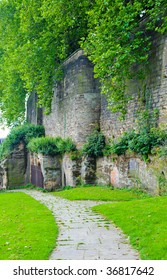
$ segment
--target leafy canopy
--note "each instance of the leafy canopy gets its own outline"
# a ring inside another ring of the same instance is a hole
[[[159,32],[164,33],[167,28],[167,18],[166,14],[167,6],[167,2],[162,0],[93,0],[95,1],[85,0],[80,1],[50,0],[0,0],[0,107],[3,113],[2,117],[7,120],[8,124],[15,122],[20,122],[24,119],[25,101],[29,92],[35,91],[38,95],[39,105],[45,108],[46,113],[49,112],[52,96],[52,92],[53,84],[59,73],[60,66],[63,60],[68,57],[71,53],[81,46],[95,65],[95,73],[102,83],[102,92],[106,94],[113,110],[118,110],[124,113],[127,101],[131,98],[126,92],[126,80],[136,75],[141,78],[145,73],[142,66],[148,62],[148,56],[151,46],[151,40],[153,32]]]
[[[132,97],[126,92],[127,80],[135,77],[143,79],[146,73],[147,66],[153,35],[157,32],[165,33],[167,26],[167,17],[166,13],[167,9],[167,2],[162,0],[105,0],[96,0],[93,8],[88,11],[89,19],[89,25],[88,36],[82,40],[82,45],[89,57],[95,65],[94,69],[96,77],[100,79],[102,86],[102,93],[106,94],[111,108],[114,111],[126,112],[126,104]]]
[[[76,0],[71,1],[59,0],[52,1],[44,0],[0,0],[0,35],[1,39],[0,44],[0,107],[3,113],[3,118],[7,119],[8,124],[17,121],[21,122],[24,118],[25,104],[25,100],[28,93],[34,91],[38,94],[39,105],[45,107],[46,112],[48,112],[51,104],[53,83],[56,75],[55,69],[59,69],[60,63],[79,47],[79,41],[82,36],[86,35],[87,29],[87,17],[86,12],[92,4],[92,1],[85,0],[80,2]]]

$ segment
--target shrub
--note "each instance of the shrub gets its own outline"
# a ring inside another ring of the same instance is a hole
[[[149,130],[142,130],[139,132],[131,131],[124,133],[122,137],[120,138],[119,138],[118,142],[112,144],[107,150],[108,154],[114,154],[120,155],[124,154],[128,150],[132,151],[142,156],[143,159],[146,160],[148,159],[148,155],[151,154],[151,153],[154,148],[164,144],[166,139],[167,139],[167,134],[165,131],[158,128],[152,128]]]
[[[52,156],[65,153],[66,152],[68,152],[76,150],[76,146],[75,145],[70,138],[64,139],[63,139],[60,137],[55,138],[47,136],[48,137],[42,137],[34,139],[31,140],[28,145],[28,149],[32,152],[41,153],[45,155],[50,155]]]
[[[149,132],[143,131],[143,133],[136,133],[129,143],[129,149],[137,153],[143,157],[145,159],[147,159],[149,154],[151,154],[152,149],[161,145],[163,145],[164,142],[167,136],[167,133],[159,129],[153,128],[155,129],[151,129]]]
[[[112,141],[110,145],[106,145],[104,151],[104,155],[109,156],[107,155],[114,154],[121,155],[126,154],[124,153],[128,150],[129,142],[129,141],[133,139],[134,135],[134,131],[128,131],[130,132],[126,132],[117,140],[118,141],[114,143],[114,140],[113,143]]]
[[[100,132],[98,131],[94,131],[88,138],[87,142],[83,147],[82,152],[83,154],[95,157],[98,157],[103,155],[103,150],[105,146],[105,139],[104,135]]]
[[[41,153],[45,155],[52,155],[52,156],[60,153],[60,152],[57,146],[54,138],[48,137],[43,137],[39,138],[35,138],[30,141],[27,147],[32,152]]]
[[[33,137],[40,137],[45,135],[45,131],[43,126],[39,125],[27,124],[21,126],[15,127],[13,128],[10,133],[0,147],[0,158],[4,158],[5,157],[21,142],[25,144],[25,147]]]
[[[76,146],[73,142],[71,138],[62,139],[61,137],[56,137],[58,138],[55,138],[57,145],[58,146],[60,151],[62,152],[60,153],[65,153],[65,152],[67,153],[75,151],[77,151]]]

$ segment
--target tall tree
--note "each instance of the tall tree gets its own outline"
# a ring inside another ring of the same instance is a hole
[[[24,105],[25,99],[28,93],[34,91],[38,93],[39,105],[44,107],[46,111],[49,111],[52,95],[52,89],[54,80],[57,75],[56,69],[59,69],[60,65],[65,58],[75,50],[80,47],[79,42],[81,37],[86,36],[87,32],[87,11],[92,5],[93,1],[86,0],[82,1],[72,0],[74,1],[57,0],[53,1],[43,0],[2,0],[0,3],[0,34],[2,39],[0,43],[0,107],[3,112],[3,117],[7,119],[9,124],[22,119],[24,115]]]
[[[16,120],[21,121],[23,118],[23,113],[25,110],[25,91],[23,82],[20,77],[15,61],[14,52],[19,40],[21,41],[18,31],[19,22],[19,18],[15,16],[17,11],[13,1],[0,1],[0,33],[1,37],[0,44],[0,108],[2,111],[2,116],[6,119],[8,124],[15,122]]]

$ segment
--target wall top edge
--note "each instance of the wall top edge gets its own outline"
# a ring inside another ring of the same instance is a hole
[[[63,63],[64,66],[68,65],[70,62],[77,60],[80,56],[84,55],[84,51],[82,49],[78,49],[70,55]]]

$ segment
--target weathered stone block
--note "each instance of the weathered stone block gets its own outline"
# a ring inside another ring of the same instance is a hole
[[[25,185],[26,170],[27,158],[27,154],[24,146],[21,142],[6,159],[2,162],[1,163],[1,175],[2,173],[1,180],[2,178],[1,183],[3,188],[5,188],[9,189]]]
[[[127,156],[113,157],[106,157],[97,159],[97,170],[96,168],[97,183],[106,185],[110,184],[117,188],[130,187],[141,188],[147,191],[152,194],[156,195],[160,194],[165,191],[167,191],[167,157],[161,158],[152,157],[151,162],[147,163],[137,157],[126,155]]]
[[[62,185],[65,186],[74,186],[74,187],[80,183],[81,177],[81,159],[72,160],[70,159],[70,155],[66,154],[65,154],[63,158],[62,165]]]
[[[84,184],[95,184],[96,182],[96,159],[92,157],[86,156],[86,157],[82,159],[81,172],[81,179]]]

